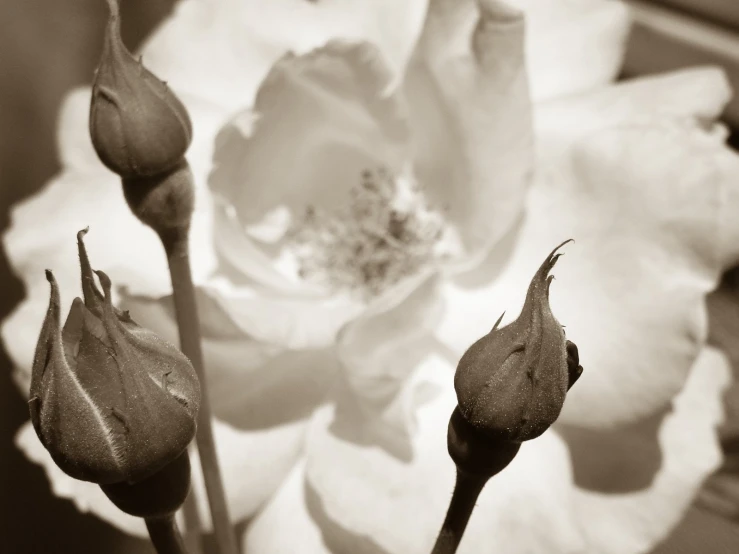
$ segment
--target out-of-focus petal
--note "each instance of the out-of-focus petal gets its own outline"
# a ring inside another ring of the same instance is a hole
[[[157,31],[143,48],[144,62],[155,72],[166,73],[172,88],[213,102],[231,112],[250,107],[258,86],[276,60],[289,51],[302,54],[321,46],[331,39],[365,40],[377,45],[396,73],[401,73],[420,31],[428,0],[415,0],[399,3],[395,0],[359,0],[348,3],[338,0],[322,0],[318,2],[286,0],[189,0],[179,2],[172,16]]]
[[[622,101],[621,117],[614,120],[605,112],[603,126],[570,138],[570,147],[551,157],[544,151],[536,182],[528,197],[526,218],[514,239],[512,253],[494,251],[479,271],[448,285],[448,314],[436,335],[458,355],[487,331],[503,309],[513,319],[523,300],[527,283],[543,255],[566,237],[578,241],[568,249],[567,257],[557,268],[551,295],[553,314],[564,324],[569,338],[578,344],[585,373],[569,393],[561,418],[564,422],[588,426],[609,426],[639,419],[664,407],[681,388],[706,336],[705,295],[715,287],[721,270],[734,260],[726,257],[725,245],[739,243],[726,214],[738,206],[727,206],[724,199],[739,188],[739,157],[722,144],[722,134],[704,130],[693,116],[714,112],[697,101],[670,100],[687,97],[677,89],[672,98],[669,90],[656,86],[665,104],[673,106],[674,112],[647,121]],[[567,141],[567,132],[543,121],[551,112],[540,111],[540,128],[549,132],[542,144],[551,144],[557,135]],[[567,109],[573,121],[598,114],[591,109],[581,114],[571,102]],[[618,88],[624,94],[646,94],[637,84]],[[724,96],[713,94],[708,101],[720,107]],[[724,82],[713,73],[714,85],[724,90]],[[640,84],[651,89],[660,80]]]
[[[623,81],[616,85],[589,92],[536,104],[534,121],[537,140],[537,160],[540,165],[557,164],[575,143],[604,128],[628,125],[648,125],[688,117],[708,126],[719,116],[732,94],[726,76],[720,68],[703,66]]]
[[[616,78],[620,70],[626,46],[630,24],[627,4],[619,0],[506,0],[525,12],[526,24],[526,58],[534,101],[585,90],[606,84]]]
[[[302,459],[291,471],[273,497],[261,512],[250,524],[243,538],[242,551],[254,554],[293,554],[297,550],[304,554],[334,554],[333,550],[328,547],[322,534],[321,529],[314,520],[309,510],[307,495],[315,503],[313,491],[306,491],[305,470],[305,463]],[[358,549],[354,543],[351,551],[360,554],[384,554],[376,548],[372,550],[373,544],[369,538],[367,544],[369,548],[362,544]],[[285,522],[289,522],[289,532],[282,532]]]
[[[217,454],[229,507],[229,514],[233,522],[237,523],[254,515],[274,495],[301,455],[307,425],[307,421],[297,421],[279,425],[275,425],[263,430],[243,432],[216,419],[214,423],[214,432]],[[198,492],[201,519],[207,529],[211,526],[207,506],[207,497],[200,471],[192,471],[193,485]],[[201,467],[197,455],[191,461],[194,467]]]
[[[325,348],[334,343],[337,333],[344,324],[362,311],[363,304],[345,294],[338,294],[332,297],[307,297],[276,294],[261,289],[235,285],[219,277],[201,288],[204,292],[227,311],[242,331],[260,341],[291,349],[314,349]]]
[[[308,418],[316,407],[325,400],[339,371],[339,365],[334,351],[329,349],[291,351],[273,344],[262,342],[243,332],[233,320],[229,312],[198,289],[196,297],[200,316],[204,358],[208,381],[208,387],[214,416],[240,430],[258,431]],[[178,337],[171,297],[155,300],[139,297],[124,296],[121,308],[129,310],[133,319],[139,324],[151,330],[164,339],[177,344]]]
[[[705,348],[695,362],[684,388],[672,403],[672,411],[664,420],[659,429],[659,445],[662,451],[663,461],[652,483],[643,489],[625,494],[599,492],[590,490],[575,489],[574,506],[584,524],[582,529],[588,543],[587,552],[595,554],[615,554],[627,552],[646,552],[665,537],[680,520],[700,488],[705,478],[719,466],[722,458],[716,430],[723,417],[721,395],[729,381],[731,373],[727,360],[717,349]],[[644,452],[638,436],[628,450],[633,457],[638,457]],[[593,470],[597,472],[598,460],[592,458]],[[609,475],[601,475],[605,481],[609,479]]]
[[[533,143],[528,85],[524,60],[524,23],[522,14],[500,1],[432,0],[423,33],[405,79],[404,86],[412,117],[416,175],[433,203],[444,208],[452,225],[457,229],[467,254],[478,257],[500,238],[520,215],[531,171]]]
[[[356,552],[367,554],[424,553],[430,551],[444,517],[453,488],[455,468],[446,450],[446,427],[455,402],[452,368],[440,359],[430,355],[408,385],[414,388],[432,385],[436,391],[435,399],[421,403],[416,412],[418,427],[413,439],[413,459],[401,461],[382,450],[339,437],[332,430],[339,416],[332,406],[320,409],[314,416],[307,440],[307,458],[304,476],[301,468],[296,469],[273,499],[251,524],[245,539],[246,550],[254,554]],[[460,554],[498,551],[512,554],[528,552],[570,553],[583,551],[578,522],[573,518],[570,469],[565,446],[554,433],[548,433],[536,440],[525,444],[512,464],[488,483],[480,496],[459,549]]]
[[[349,203],[348,190],[360,184],[363,171],[384,167],[397,174],[409,157],[410,131],[405,107],[400,96],[390,90],[393,76],[379,50],[369,43],[332,42],[324,47],[301,56],[287,55],[275,64],[259,88],[251,117],[240,116],[220,133],[209,183],[213,191],[229,200],[236,210],[242,225],[253,225],[278,206],[287,206],[297,219],[303,218],[307,206],[330,209]]]
[[[396,287],[394,293],[379,299],[359,317],[349,323],[342,329],[337,342],[338,357],[342,365],[340,392],[335,392],[337,417],[333,432],[364,444],[373,444],[401,459],[409,459],[412,455],[412,437],[416,429],[414,397],[418,391],[406,386],[407,379],[413,375],[420,362],[427,357],[434,344],[428,335],[436,326],[443,312],[443,302],[438,292],[439,276],[421,277],[408,283],[405,288]]]

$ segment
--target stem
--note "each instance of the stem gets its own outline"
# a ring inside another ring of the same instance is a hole
[[[201,400],[196,438],[208,501],[209,503],[218,554],[238,554],[238,548],[230,520],[217,458],[211,420],[211,411],[201,345],[200,326],[189,259],[187,228],[171,234],[159,233],[167,255],[173,289],[173,294],[179,333],[181,350],[191,361],[200,381],[201,391]]]
[[[202,526],[198,509],[196,493],[194,488],[191,488],[189,493],[184,502],[182,508],[182,514],[184,519],[185,533],[184,539],[187,546],[187,550],[192,554],[204,554],[204,547],[201,541],[201,534]],[[194,453],[196,449],[195,445],[191,444],[189,448],[190,454]]]
[[[152,542],[158,554],[188,554],[184,543],[175,523],[174,516],[170,514],[168,516],[156,518],[146,518],[145,520],[148,532]]]
[[[431,554],[455,554],[465,530],[478,497],[484,486],[489,479],[490,475],[477,475],[466,472],[458,468],[455,486],[449,508]]]

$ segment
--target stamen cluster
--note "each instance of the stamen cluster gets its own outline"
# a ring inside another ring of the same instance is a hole
[[[298,260],[300,277],[336,289],[347,289],[367,297],[374,296],[406,277],[416,274],[422,267],[432,263],[438,256],[438,247],[445,230],[445,223],[441,213],[430,206],[420,186],[413,179],[398,178],[381,168],[375,171],[363,171],[359,185],[351,188],[348,206],[333,213],[327,213],[316,207],[308,207],[302,220],[292,226],[287,237]]]

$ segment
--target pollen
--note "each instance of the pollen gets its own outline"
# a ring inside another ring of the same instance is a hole
[[[329,213],[312,206],[307,208],[302,218],[297,218],[287,235],[290,247],[298,261],[298,274],[303,279],[326,286],[334,290],[348,290],[366,299],[377,295],[406,277],[414,275],[443,256],[442,246],[446,225],[442,212],[431,207],[422,189],[414,179],[405,175],[396,177],[381,167],[380,169],[363,171],[357,185],[351,188],[347,205]]]

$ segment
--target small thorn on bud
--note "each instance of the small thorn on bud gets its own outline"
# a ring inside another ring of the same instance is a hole
[[[506,312],[504,311],[495,323],[491,331],[491,332],[496,330],[504,317]]]
[[[97,89],[98,94],[113,105],[118,106],[120,105],[120,103],[115,92],[108,88],[100,85]]]

